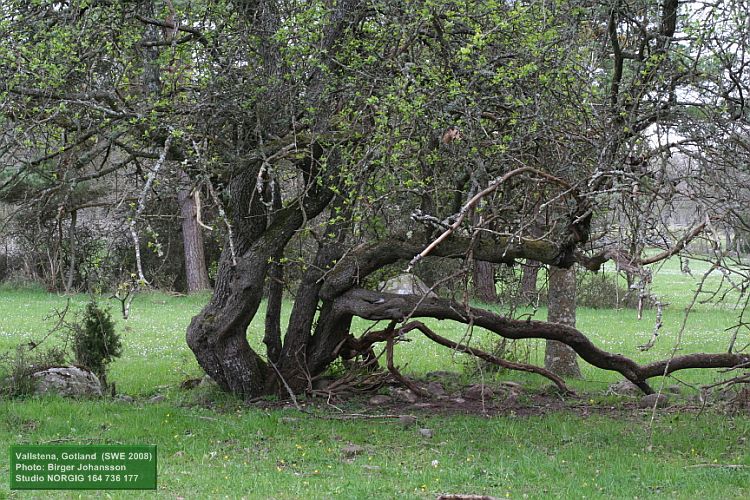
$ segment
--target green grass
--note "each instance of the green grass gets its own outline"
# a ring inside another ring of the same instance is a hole
[[[123,338],[124,356],[112,364],[109,379],[117,384],[118,391],[136,397],[136,404],[113,401],[73,401],[52,397],[2,401],[0,409],[0,498],[98,498],[102,493],[42,492],[10,492],[8,486],[7,447],[12,444],[73,443],[157,444],[159,455],[158,497],[171,498],[267,498],[433,498],[440,492],[485,494],[514,498],[640,498],[658,496],[673,498],[738,498],[750,496],[750,418],[746,415],[726,415],[711,410],[700,414],[658,412],[653,424],[653,442],[649,436],[650,413],[637,411],[613,419],[593,412],[588,417],[566,411],[540,416],[433,416],[421,413],[419,425],[435,430],[433,439],[419,438],[415,428],[402,428],[392,421],[372,419],[345,421],[302,414],[292,409],[265,409],[246,405],[204,387],[190,392],[179,389],[180,381],[201,373],[184,340],[186,326],[208,296],[174,297],[151,292],[136,297],[129,320],[116,319]],[[683,275],[672,261],[655,280],[654,289],[670,306],[666,309],[661,337],[653,349],[642,354],[636,346],[649,340],[655,313],[649,310],[639,323],[633,310],[578,310],[578,325],[598,345],[644,362],[667,356],[674,345],[694,279]],[[67,299],[38,290],[1,288],[0,293],[0,353],[20,343],[41,339],[53,322],[44,319],[55,308],[63,307]],[[723,351],[738,311],[706,304],[695,306],[681,344],[685,351]],[[399,345],[396,362],[415,375],[438,369],[462,371],[472,362],[417,335],[412,342]],[[573,384],[577,389],[590,392],[597,405],[617,404],[616,400],[595,395],[620,376],[582,364],[584,380]],[[433,321],[432,326],[442,334],[458,340],[468,333],[462,325]],[[694,384],[712,381],[716,372],[679,373],[678,378]],[[531,389],[549,383],[536,377],[505,374],[501,377],[518,380]],[[348,462],[340,450],[350,442],[365,447],[365,452]],[[259,347],[263,320],[259,317],[250,328],[251,343]],[[153,493],[107,492],[113,498],[154,497]],[[543,345],[531,342],[532,361],[543,362]],[[490,336],[476,329],[470,341],[487,346]],[[84,296],[73,296],[70,309],[80,310],[88,299]],[[156,392],[167,396],[165,402],[151,405],[145,401]],[[346,410],[372,413],[355,401]],[[356,321],[354,329],[364,331],[369,323]],[[748,468],[721,468],[721,464],[744,465]],[[200,406],[208,400],[215,402],[211,410]],[[544,318],[547,311],[539,310],[536,317]],[[699,274],[697,261],[690,266]]]
[[[369,420],[333,421],[281,410],[268,412],[226,403],[223,413],[168,404],[143,405],[109,402],[74,402],[51,398],[12,402],[0,408],[0,442],[24,444],[66,440],[78,443],[156,443],[159,455],[158,490],[166,497],[205,498],[213,496],[296,498],[430,498],[441,492],[481,493],[514,498],[644,498],[659,493],[675,498],[738,498],[750,496],[750,469],[723,469],[710,464],[750,465],[746,442],[750,427],[748,418],[728,418],[713,414],[660,416],[656,421],[653,448],[648,452],[647,416],[635,415],[626,421],[597,416],[582,419],[565,412],[541,417],[421,417],[420,424],[436,431],[432,439],[418,437],[414,428],[403,428],[392,422]],[[350,442],[364,447],[365,452],[348,462],[340,450]],[[131,497],[133,493],[112,494],[118,498]],[[0,467],[7,478],[7,464],[3,460]],[[49,492],[35,496],[47,499]],[[34,497],[29,492],[18,497]]]

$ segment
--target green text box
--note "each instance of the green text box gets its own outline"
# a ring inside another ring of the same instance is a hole
[[[157,454],[155,445],[15,445],[10,447],[10,490],[105,490],[109,489],[128,490],[156,489],[156,474]]]

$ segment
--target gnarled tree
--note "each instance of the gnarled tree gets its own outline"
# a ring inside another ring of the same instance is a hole
[[[663,245],[662,259],[681,251],[711,221],[729,222],[743,202],[741,191],[725,189],[727,180],[744,176],[737,156],[747,157],[746,71],[730,29],[743,2],[730,2],[737,10],[653,2],[408,2],[348,0],[293,3],[270,0],[196,3],[144,1],[50,2],[42,7],[14,1],[3,4],[1,59],[6,156],[15,154],[17,162],[5,171],[0,190],[7,190],[43,162],[77,145],[90,152],[64,179],[69,183],[126,171],[138,174],[162,161],[207,184],[224,216],[227,238],[211,300],[189,326],[186,339],[202,368],[224,389],[246,398],[273,392],[302,391],[339,356],[366,352],[376,340],[391,344],[398,331],[419,330],[444,345],[480,355],[469,346],[452,345],[413,319],[438,318],[474,325],[513,339],[537,338],[563,342],[596,367],[618,371],[649,393],[648,378],[691,367],[730,367],[750,362],[747,354],[693,354],[643,366],[625,357],[603,351],[572,326],[504,317],[455,299],[389,295],[366,289],[367,277],[388,265],[414,267],[436,258],[506,264],[534,261],[566,269],[576,263],[593,270],[611,258],[636,274],[650,261],[641,254],[647,245]],[[317,246],[304,264],[288,324],[281,324],[283,266],[294,242],[304,238]],[[701,217],[686,234],[670,234],[657,214],[680,198],[700,201]],[[680,149],[702,166],[724,164],[724,176],[694,178],[669,167],[668,155]],[[267,292],[263,355],[251,349],[246,333]],[[350,327],[354,317],[391,322],[388,329],[362,338]],[[32,70],[9,77],[44,47],[52,47]],[[451,141],[440,140],[454,126],[461,132]],[[722,29],[703,32],[696,18]],[[100,44],[102,28],[112,43]],[[33,148],[40,160],[26,161]],[[157,80],[148,68],[162,68]]]

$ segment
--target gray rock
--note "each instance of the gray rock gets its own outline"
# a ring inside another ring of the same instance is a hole
[[[405,273],[380,283],[378,286],[378,291],[400,295],[425,295],[432,298],[437,297],[421,279],[414,274]]]
[[[383,395],[376,395],[372,397],[368,401],[370,405],[375,405],[377,406],[391,403],[393,399],[391,396]]]
[[[152,404],[159,403],[165,401],[165,396],[160,394],[158,394],[154,396],[147,400],[147,402]]]
[[[203,380],[202,378],[190,378],[192,379],[187,379],[182,382],[181,381],[180,387],[181,389],[190,390],[200,386]]]
[[[398,419],[399,424],[405,427],[408,427],[414,425],[418,419],[414,416],[410,415],[400,415]]]
[[[455,397],[457,398],[453,398],[452,401],[458,404],[462,404],[466,402],[466,400],[465,399],[460,397]]]
[[[672,385],[665,388],[664,391],[667,393],[675,395],[680,395],[682,391],[681,392],[681,387],[678,385]]]
[[[420,430],[419,428],[419,434],[423,437],[427,438],[431,438],[433,437],[433,433],[432,429],[425,428],[421,428]]]
[[[468,399],[478,400],[483,399],[491,399],[494,395],[494,391],[489,387],[485,385],[479,384],[473,384],[463,391],[463,396]]]
[[[201,387],[215,387],[219,385],[208,375],[205,375],[201,380],[201,381],[198,386]]]
[[[426,391],[433,396],[437,397],[440,396],[445,396],[446,392],[443,386],[440,382],[433,381],[428,383],[425,388]]]
[[[354,444],[349,444],[341,449],[343,455],[348,458],[351,458],[364,452],[365,448],[361,446]]]
[[[659,394],[655,393],[643,396],[637,405],[641,408],[652,408],[655,406],[658,408],[666,407],[669,400],[669,397],[665,394]]]
[[[123,394],[119,394],[116,399],[120,400],[120,401],[128,403],[132,403],[135,401],[134,398],[128,395]]]
[[[612,394],[624,396],[638,396],[643,393],[636,385],[626,379],[619,382],[613,384],[608,387],[607,393]]]
[[[93,373],[87,370],[73,366],[68,366],[64,367],[55,367],[37,372],[32,375],[35,381],[35,393],[40,394],[55,393],[67,397],[81,397],[102,396],[102,386],[97,376]]]
[[[418,398],[412,391],[408,389],[392,388],[391,393],[395,398],[401,401],[409,403],[416,403],[418,400]]]

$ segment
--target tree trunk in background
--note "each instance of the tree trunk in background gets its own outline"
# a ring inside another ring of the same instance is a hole
[[[283,255],[274,256],[274,262],[270,264],[267,279],[267,298],[265,322],[265,332],[263,341],[267,349],[267,357],[268,361],[274,364],[278,363],[282,347],[281,318],[284,287],[284,268],[281,262]],[[281,193],[278,183],[273,183],[272,208],[275,213],[282,208]]]
[[[576,275],[574,267],[565,269],[549,266],[548,322],[562,324],[575,327],[576,319]],[[548,340],[546,344],[545,357],[545,368],[560,376],[579,378],[581,375],[576,352],[569,346],[560,342]]]
[[[69,263],[67,280],[65,284],[65,292],[70,293],[73,289],[76,267],[77,254],[76,237],[77,211],[73,210],[70,215],[71,217],[69,229],[69,245],[68,249],[69,253]]]
[[[474,263],[473,273],[474,291],[474,297],[485,303],[493,303],[497,302],[497,295],[495,283],[495,265],[489,262],[477,260]]]
[[[522,265],[521,292],[522,298],[526,300],[531,300],[535,298],[537,294],[537,283],[538,273],[541,267],[541,262],[531,259],[527,259],[526,263]]]
[[[180,185],[178,193],[178,200],[182,222],[182,235],[184,251],[187,288],[188,293],[209,289],[210,283],[205,262],[204,248],[201,228],[197,219],[197,204],[192,194],[190,178],[181,169],[178,173]]]

